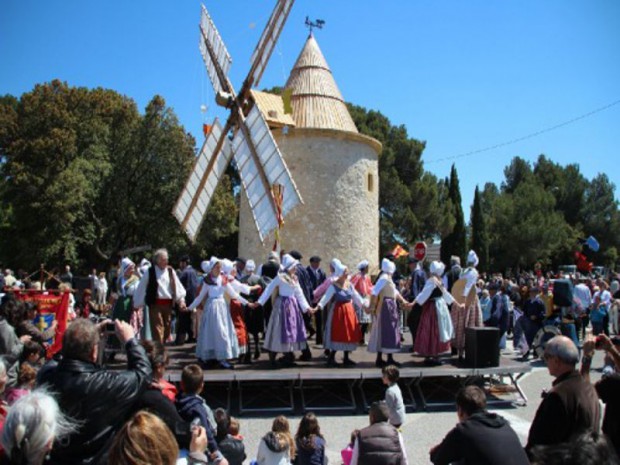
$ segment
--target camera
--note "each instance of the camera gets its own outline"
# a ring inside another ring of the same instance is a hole
[[[105,326],[105,330],[108,332],[114,332],[115,330],[115,324],[112,322],[107,322]]]

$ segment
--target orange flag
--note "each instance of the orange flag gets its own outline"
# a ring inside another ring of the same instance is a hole
[[[408,255],[408,252],[399,244],[397,244],[393,249],[391,253],[396,259],[401,257],[404,256]]]

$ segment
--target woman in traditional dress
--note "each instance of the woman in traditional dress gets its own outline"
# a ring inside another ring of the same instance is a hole
[[[476,267],[479,261],[476,252],[470,249],[467,259],[467,267],[461,272],[460,279],[464,281],[458,285],[458,290],[462,292],[458,296],[453,286],[452,290],[458,301],[465,303],[464,309],[456,305],[452,310],[451,315],[454,331],[454,337],[452,341],[452,348],[457,350],[459,360],[463,362],[465,349],[465,336],[466,328],[473,327],[483,327],[482,311],[479,299],[476,290],[476,284],[479,276]]]
[[[354,302],[360,307],[368,306],[368,302],[363,299],[348,279],[348,269],[340,263],[334,273],[336,279],[321,299],[316,310],[326,308],[326,330],[324,336],[324,345],[329,352],[327,365],[332,367],[337,366],[335,359],[336,352],[340,350],[344,352],[343,366],[353,366],[357,364],[349,358],[350,352],[356,349],[362,336],[355,309],[352,302]]]
[[[269,351],[269,355],[272,367],[277,367],[275,358],[278,352],[284,354],[283,362],[284,366],[295,366],[293,351],[302,350],[307,346],[305,329],[302,312],[314,312],[304,296],[296,275],[296,266],[299,262],[287,254],[283,256],[282,264],[283,270],[269,284],[259,299],[257,303],[249,305],[251,308],[257,305],[264,305],[272,296],[276,297],[273,303],[273,310],[270,317],[265,335],[264,348]]]
[[[216,360],[220,367],[227,369],[234,368],[227,360],[238,357],[239,353],[238,340],[227,302],[224,297],[226,293],[230,298],[239,300],[242,304],[247,305],[247,301],[236,292],[226,278],[221,273],[221,262],[217,257],[212,257],[203,269],[207,272],[200,292],[188,308],[191,312],[205,301],[200,323],[200,330],[196,348],[196,357],[204,364],[211,366]]]
[[[241,302],[237,299],[230,299],[230,313],[237,336],[239,349],[239,363],[251,363],[251,358],[245,356],[250,355],[249,348],[248,333],[244,318],[244,308]],[[252,292],[260,289],[260,286],[250,286],[241,282],[236,279],[237,270],[231,260],[224,259],[221,266],[223,275],[225,279],[237,293],[249,295]]]
[[[400,294],[393,281],[392,276],[396,270],[395,264],[385,257],[381,265],[382,274],[374,285],[369,310],[372,314],[372,326],[368,346],[368,352],[377,353],[376,362],[376,367],[382,367],[386,365],[401,365],[393,360],[393,353],[400,352],[401,347],[400,330],[400,313],[397,302],[401,302],[405,308],[411,308],[412,304],[407,303]],[[387,361],[383,361],[382,352],[388,353]]]
[[[121,272],[118,281],[117,290],[118,288],[118,297],[114,306],[112,315],[113,319],[117,319],[128,322],[132,326],[137,337],[140,338],[141,332],[144,325],[143,310],[134,310],[132,302],[134,294],[138,286],[140,279],[136,272],[135,263],[126,257],[121,260]]]
[[[334,274],[337,266],[341,265],[340,259],[334,258],[330,263],[329,267],[330,271],[330,274],[321,285],[314,290],[313,295],[313,303],[316,304],[320,301],[323,296],[327,291],[333,282],[337,279]],[[325,319],[322,320],[325,322]]]
[[[368,274],[369,266],[368,260],[362,260],[357,266],[358,271],[351,279],[351,283],[362,298],[368,298],[372,295],[373,287],[372,282]],[[361,333],[360,344],[365,346],[365,335],[372,320],[371,316],[364,311],[363,307],[353,303],[356,310],[358,321],[360,325]]]
[[[463,310],[464,306],[457,303],[450,293],[444,287],[441,278],[446,267],[441,261],[433,261],[430,266],[430,276],[420,294],[416,298],[412,304],[422,305],[422,312],[414,346],[414,351],[425,357],[425,365],[436,366],[441,364],[437,357],[440,353],[450,352],[450,344],[453,334],[453,325],[447,305],[455,304]]]

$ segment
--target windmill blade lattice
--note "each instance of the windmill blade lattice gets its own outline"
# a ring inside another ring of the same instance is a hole
[[[231,146],[226,134],[223,134],[223,129],[216,117],[210,132],[195,163],[190,176],[173,210],[174,215],[184,228],[190,239],[195,241],[205,216],[209,204],[219,181],[232,158]],[[218,142],[221,143],[221,149],[216,153]]]
[[[278,1],[253,53],[250,60],[252,64],[250,74],[251,82],[253,86],[258,86],[261,78],[281,32],[295,0],[278,0]]]
[[[242,130],[236,133],[232,143],[234,156],[240,175],[241,180],[248,199],[261,241],[274,229],[278,227],[278,213],[274,208],[274,201],[272,197],[272,185],[277,184],[283,185],[284,197],[281,214],[284,217],[295,207],[303,202],[300,194],[285,163],[267,124],[256,104],[250,112],[244,122],[249,132],[251,140],[249,144]],[[255,149],[256,157],[252,152],[251,144]]]
[[[202,5],[201,21],[200,24],[201,36],[199,42],[199,48],[206,66],[207,72],[216,93],[223,90],[227,92],[231,91],[227,78],[228,72],[232,63],[232,59],[217,29],[204,5]]]

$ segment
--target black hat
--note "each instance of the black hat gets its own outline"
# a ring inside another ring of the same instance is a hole
[[[244,264],[248,261],[243,257],[237,257],[235,260],[235,262],[239,262]]]
[[[317,255],[310,257],[309,261],[312,263],[317,262],[321,262],[321,260],[322,260],[320,256],[315,256]]]
[[[418,260],[415,258],[410,256],[408,259],[408,264],[417,263],[418,263]]]
[[[293,258],[297,260],[301,260],[303,257],[300,252],[296,251],[297,250],[293,250],[289,252],[289,255],[293,257]]]

